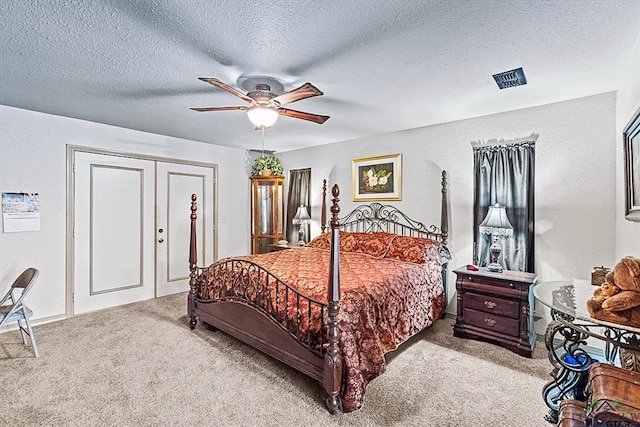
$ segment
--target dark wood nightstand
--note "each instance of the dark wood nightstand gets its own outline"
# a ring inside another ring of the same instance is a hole
[[[505,270],[501,273],[488,272],[486,268],[481,268],[477,271],[468,270],[465,266],[454,271],[457,276],[456,284],[457,294],[457,316],[454,328],[454,337],[481,339],[495,343],[523,356],[531,357],[535,347],[536,335],[533,325],[533,286],[537,279],[537,274]]]

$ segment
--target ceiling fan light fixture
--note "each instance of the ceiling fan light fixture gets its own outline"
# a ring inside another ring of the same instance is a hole
[[[275,123],[279,115],[310,121],[318,124],[322,124],[331,117],[284,108],[282,106],[307,98],[324,95],[320,90],[308,82],[297,88],[278,95],[271,91],[271,86],[265,83],[257,83],[254,90],[245,94],[215,78],[200,77],[199,80],[224,90],[249,103],[249,107],[238,106],[218,107],[190,108],[195,111],[202,112],[239,110],[247,111],[250,121],[256,126],[255,130],[262,130],[270,127]]]
[[[256,130],[265,129],[271,127],[276,121],[278,117],[279,113],[275,109],[268,107],[259,106],[255,106],[248,109],[247,112],[250,121],[256,126]]]

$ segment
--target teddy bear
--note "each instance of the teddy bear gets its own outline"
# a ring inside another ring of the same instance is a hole
[[[592,318],[604,321],[640,328],[640,258],[628,256],[621,259],[616,265],[605,277],[604,283],[594,291],[593,297],[587,301],[587,310]]]
[[[594,292],[592,298],[596,301],[601,304],[606,300],[611,297],[619,293],[621,289],[605,280]]]

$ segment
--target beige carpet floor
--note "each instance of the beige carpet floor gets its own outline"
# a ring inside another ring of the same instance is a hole
[[[387,355],[387,371],[368,386],[364,408],[356,413],[332,415],[324,407],[324,391],[319,383],[264,355],[219,331],[212,331],[200,325],[193,332],[187,325],[185,293],[96,312],[34,327],[41,357],[34,359],[30,347],[24,346],[17,331],[0,333],[0,425],[59,426],[455,426],[479,426],[550,427],[543,419],[547,409],[541,398],[541,391],[551,369],[543,345],[539,342],[532,360],[491,344],[452,337],[452,319],[444,319],[414,337],[397,351]]]

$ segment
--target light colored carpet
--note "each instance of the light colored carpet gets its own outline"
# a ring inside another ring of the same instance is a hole
[[[524,358],[492,344],[452,337],[452,320],[444,319],[414,337],[397,351],[387,355],[387,371],[368,386],[364,408],[356,413],[332,415],[325,410],[323,389],[319,383],[264,355],[219,331],[212,331],[199,324],[194,332],[187,325],[185,293],[96,312],[34,328],[41,357],[35,360],[29,346],[24,346],[17,331],[0,334],[0,425],[67,426],[329,426],[479,426],[550,427],[543,419],[547,409],[542,400],[541,391],[551,369],[543,345],[539,342],[533,359]]]

